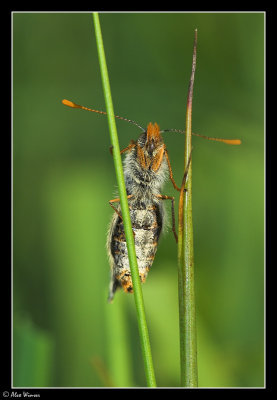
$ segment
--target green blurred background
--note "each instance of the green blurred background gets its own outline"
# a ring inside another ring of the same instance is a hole
[[[118,292],[112,305],[107,303],[109,271],[105,247],[107,227],[113,211],[107,201],[115,197],[116,185],[106,117],[67,108],[60,103],[63,97],[99,110],[105,110],[92,17],[89,13],[13,13],[13,314],[13,386],[46,387],[146,386],[145,380],[133,296]],[[171,128],[184,129],[186,96],[191,70],[194,29],[198,27],[198,53],[193,106],[193,131],[210,136],[242,139],[243,145],[235,147],[193,138],[193,208],[198,341],[199,387],[255,387],[264,385],[264,13],[103,13],[100,17],[113,97],[115,113],[134,120],[145,126],[149,121],[158,122],[162,129]],[[179,386],[179,350],[176,246],[170,227],[161,239],[156,258],[143,290],[158,387]],[[182,180],[184,136],[173,133],[164,134],[176,181]],[[141,132],[134,126],[122,121],[117,121],[121,149]],[[171,184],[167,182],[162,193],[178,196]]]

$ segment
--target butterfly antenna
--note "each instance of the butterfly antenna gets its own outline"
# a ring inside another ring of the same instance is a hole
[[[192,135],[196,136],[209,140],[215,141],[222,142],[226,144],[233,145],[239,145],[241,144],[241,140],[239,139],[231,139],[215,138],[199,134],[195,133],[192,132]],[[161,133],[166,132],[173,132],[185,134],[186,132],[182,130],[174,129],[169,129],[161,131]]]
[[[72,108],[77,108],[101,114],[107,115],[107,112],[96,110],[80,105],[77,104],[71,101],[64,99],[63,98],[62,103],[65,105]],[[131,123],[135,125],[139,128],[144,132],[147,130],[134,121],[120,116],[114,115],[114,117],[119,119],[124,120]]]

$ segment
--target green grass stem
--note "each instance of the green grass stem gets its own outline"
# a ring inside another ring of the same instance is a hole
[[[178,278],[179,300],[179,318],[180,340],[180,362],[181,386],[188,387],[197,387],[198,383],[197,364],[197,352],[196,329],[194,280],[194,264],[193,241],[192,206],[192,174],[191,151],[192,151],[191,140],[192,103],[194,79],[196,64],[196,56],[197,30],[195,30],[192,70],[188,93],[186,116],[185,158],[184,169],[185,172],[180,195],[179,206],[178,246]]]
[[[118,138],[115,120],[107,67],[99,17],[98,13],[94,12],[93,16],[98,54],[103,87],[111,141],[113,148],[113,155],[120,200],[121,211],[123,219],[130,266],[133,286],[137,317],[139,331],[143,358],[147,383],[148,387],[155,387],[156,384],[151,351],[148,330],[145,313],[143,297],[137,263],[133,233],[129,212],[128,202],[125,185]]]

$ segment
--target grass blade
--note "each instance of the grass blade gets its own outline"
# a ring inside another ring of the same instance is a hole
[[[184,178],[182,184],[179,202],[178,250],[178,278],[179,300],[179,318],[180,340],[180,359],[181,381],[181,386],[190,387],[195,387],[198,385],[197,362],[196,322],[195,315],[194,275],[193,237],[192,212],[192,174],[191,153],[192,149],[191,142],[191,127],[192,103],[194,80],[196,65],[196,56],[197,30],[195,30],[192,70],[188,93],[186,116],[185,158],[184,171]]]
[[[132,228],[125,185],[122,165],[119,145],[115,121],[110,87],[108,73],[100,24],[98,13],[93,13],[93,17],[95,30],[97,47],[102,80],[108,119],[111,141],[113,148],[113,155],[120,200],[121,210],[124,223],[124,228],[126,239],[133,286],[139,331],[144,364],[147,383],[148,386],[155,388],[156,384],[151,351],[147,324],[145,314],[143,298],[135,251],[135,247]]]

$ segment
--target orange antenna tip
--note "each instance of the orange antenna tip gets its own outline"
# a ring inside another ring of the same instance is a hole
[[[64,105],[74,108],[80,108],[82,107],[73,102],[65,99],[63,99],[62,102]]]
[[[227,139],[223,139],[222,141],[227,144],[234,145],[239,145],[241,144],[241,140],[237,139],[229,139],[231,140]]]
[[[192,132],[192,135],[204,138],[205,139],[220,142],[231,145],[239,145],[241,144],[241,140],[239,139],[230,139],[216,138],[210,137],[203,135],[197,134]]]

